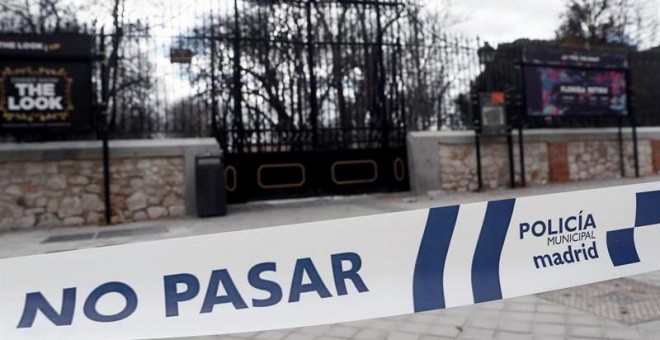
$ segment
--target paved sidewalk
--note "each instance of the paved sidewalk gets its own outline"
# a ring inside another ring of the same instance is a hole
[[[321,326],[220,336],[198,337],[189,339],[252,339],[275,340],[385,339],[396,340],[479,339],[660,339],[660,272],[653,273],[560,291],[463,307],[403,316]],[[254,203],[230,207],[228,216],[217,218],[142,222],[108,227],[84,227],[21,231],[0,234],[0,258],[61,251],[178,237],[248,229],[287,224],[375,214],[453,204],[620,185],[651,181],[660,181],[660,177],[650,177],[642,179],[621,179],[583,183],[571,183],[513,190],[500,190],[481,193],[451,193],[433,192],[423,196],[414,196],[408,193]]]

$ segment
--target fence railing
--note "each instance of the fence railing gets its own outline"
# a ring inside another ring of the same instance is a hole
[[[216,136],[227,151],[257,151],[358,148],[404,145],[406,130],[470,129],[472,125],[471,93],[495,89],[522,94],[520,77],[514,56],[494,65],[480,65],[476,54],[481,43],[478,39],[449,34],[441,28],[443,23],[426,22],[413,5],[393,0],[368,1],[356,0],[328,1],[275,1],[238,0],[197,4],[186,25],[168,20],[134,20],[102,35],[97,31],[97,45],[105,45],[107,53],[109,101],[107,121],[111,138],[147,138]],[[639,125],[659,125],[658,100],[654,92],[660,84],[660,58],[657,53],[631,52],[632,105]],[[527,120],[528,127],[611,126],[618,122],[606,119],[560,119],[543,117]],[[96,138],[94,133],[63,137],[42,132],[8,137],[29,140],[68,138]],[[18,30],[9,21],[0,30]],[[71,30],[95,30],[72,25]]]

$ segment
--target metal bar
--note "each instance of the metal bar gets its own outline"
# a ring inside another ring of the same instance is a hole
[[[640,178],[639,161],[638,148],[637,127],[636,120],[633,114],[631,124],[632,122],[632,129],[633,149],[634,161],[635,173],[635,177]]]
[[[630,121],[632,128],[633,155],[634,159],[634,163],[635,177],[640,177],[639,164],[638,146],[637,129],[637,124],[636,120],[635,111],[631,104],[632,96],[631,98],[630,84],[632,84],[631,73],[629,68],[625,70],[626,83],[627,99],[626,104]],[[626,59],[630,60],[631,58],[629,53]]]
[[[99,44],[99,54],[103,56],[101,63],[101,104],[98,109],[99,115],[99,128],[102,140],[102,149],[103,157],[102,161],[103,171],[104,197],[104,211],[105,223],[109,226],[111,223],[111,213],[112,211],[110,193],[110,183],[109,148],[107,118],[107,105],[109,97],[108,88],[108,82],[109,78],[107,60],[105,57],[106,52],[105,45],[105,38],[103,29],[102,28]]]
[[[233,81],[234,85],[232,89],[234,102],[233,123],[236,132],[233,139],[234,147],[232,151],[237,152],[242,152],[243,136],[242,111],[242,92],[241,69],[241,33],[239,23],[239,14],[237,0],[234,0],[234,28],[235,32],[234,43],[234,56],[233,60],[234,64]]]
[[[515,180],[514,158],[513,155],[513,146],[512,135],[510,127],[509,126],[507,133],[507,143],[508,149],[510,177],[510,186],[512,189],[516,187]]]
[[[625,173],[624,154],[623,140],[622,127],[622,120],[620,117],[618,120],[618,131],[617,136],[619,151],[619,157],[620,169],[621,177],[625,177]]]
[[[314,68],[315,64],[314,59],[315,50],[314,46],[311,42],[314,40],[313,36],[311,14],[311,5],[316,0],[310,0],[305,3],[306,8],[307,30],[308,67],[309,72],[310,98],[310,121],[312,128],[312,145],[315,150],[318,146],[318,112],[317,91],[317,87]]]
[[[217,101],[217,87],[216,64],[216,43],[213,38],[211,41],[211,108],[211,133],[218,143],[220,143],[220,139],[217,133],[217,118],[218,114]],[[211,35],[214,35],[215,31],[214,18],[213,11],[211,8],[210,22],[211,28]],[[226,150],[226,146],[221,146],[222,150]]]
[[[516,100],[515,105],[518,109],[517,111],[518,115],[518,123],[520,163],[521,175],[521,183],[524,188],[526,185],[526,171],[524,157],[524,146],[523,135],[524,123],[526,115],[526,110],[527,106],[526,97],[515,92],[514,95]],[[521,80],[522,84],[522,89],[526,89],[526,83],[524,73],[524,67],[522,63],[523,58],[522,54],[524,50],[520,49],[519,54],[520,64],[518,64],[520,72],[519,76]]]
[[[522,121],[519,117],[518,124],[518,138],[519,146],[520,166],[521,186],[524,187],[526,186],[526,174],[524,154],[524,145],[523,130]]]
[[[478,191],[483,191],[483,180],[482,173],[481,152],[481,145],[480,136],[479,132],[476,132],[475,135],[476,158],[477,165]]]
[[[381,16],[379,2],[376,2],[375,7],[377,31],[376,61],[377,63],[376,67],[377,95],[376,108],[381,120],[381,139],[382,137],[381,146],[383,148],[387,148],[389,144],[389,134],[388,113],[386,109],[385,78],[386,77],[384,64],[383,49],[382,43],[383,41],[383,30],[381,22]]]

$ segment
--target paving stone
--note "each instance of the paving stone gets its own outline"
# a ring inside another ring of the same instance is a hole
[[[284,340],[309,340],[314,339],[314,337],[310,337],[310,334],[296,333],[291,333],[284,338]]]
[[[494,335],[494,330],[481,329],[471,328],[467,328],[463,330],[459,336],[460,339],[471,340],[475,340],[492,339]]]
[[[492,301],[484,303],[480,305],[479,304],[480,309],[485,310],[501,310],[505,308],[507,304],[503,301],[499,300],[494,300],[496,301]]]
[[[273,331],[269,331],[261,332],[254,336],[254,339],[263,340],[281,340],[285,338],[285,337],[289,335],[289,333],[285,331],[275,330]]]
[[[589,315],[579,315],[573,316],[569,315],[566,319],[567,319],[567,323],[571,325],[588,325],[586,326],[592,325],[599,324],[599,318]]]
[[[331,326],[332,325],[321,325],[319,326],[315,326],[300,328],[299,332],[302,333],[313,335],[320,335],[324,334],[330,330]]]
[[[445,340],[454,339],[456,338],[451,338],[438,336],[432,335],[422,335],[420,339],[421,340]]]
[[[575,337],[598,338],[603,338],[603,333],[601,327],[578,326],[571,326],[568,330],[568,335],[571,337],[575,336]]]
[[[566,334],[566,326],[558,324],[533,324],[533,334],[538,335],[547,335],[562,336]]]
[[[400,332],[391,332],[393,333],[389,333],[386,339],[389,340],[419,340],[420,336],[417,334],[408,333]]]
[[[508,320],[500,320],[500,323],[498,329],[505,331],[519,333],[530,333],[532,329],[532,324],[529,322],[524,322]]]
[[[437,323],[445,325],[456,326],[462,326],[466,323],[467,319],[466,317],[450,315],[445,315],[447,316],[440,315],[436,320]]]
[[[605,336],[609,339],[622,339],[626,340],[637,339],[643,338],[639,331],[635,330],[636,329],[617,327],[619,328],[604,328],[603,331]],[[657,339],[659,338],[654,338]]]
[[[354,339],[365,340],[377,340],[386,338],[387,334],[387,332],[381,330],[367,329],[362,329],[353,337]]]
[[[432,328],[432,324],[424,323],[418,323],[410,322],[405,324],[398,330],[405,332],[420,334],[428,333],[431,329]]]
[[[432,323],[436,320],[437,316],[437,313],[431,313],[425,312],[427,313],[420,313],[414,314],[410,321],[418,323]]]
[[[324,335],[340,337],[349,338],[356,334],[359,330],[357,328],[339,325],[335,325],[330,328]]]
[[[523,321],[527,321],[531,322],[532,321],[534,317],[534,313],[530,312],[519,312],[509,311],[502,314],[502,319],[508,320]]]
[[[536,309],[534,304],[522,303],[510,303],[506,305],[506,309],[511,311],[528,312],[532,312]]]
[[[530,334],[515,333],[509,332],[498,332],[495,337],[494,339],[499,340],[526,340],[533,339],[532,335]]]
[[[500,320],[499,318],[483,317],[473,317],[469,319],[468,327],[472,327],[488,329],[497,329]]]
[[[428,333],[432,335],[442,336],[447,337],[455,337],[461,332],[462,328],[457,328],[459,327],[453,326],[438,325],[433,327],[432,327],[430,331]]]
[[[589,313],[605,317],[629,324],[633,324],[660,319],[660,287],[626,278],[612,280],[540,294],[545,298],[580,310],[569,310],[569,315],[584,315],[587,323],[586,317],[590,317]],[[568,322],[578,318],[569,318]]]
[[[386,319],[376,319],[378,320],[374,320],[370,323],[369,328],[375,329],[382,330],[390,331],[399,329],[403,324],[402,322],[398,321],[394,321]]]
[[[529,295],[531,296],[526,296],[518,297],[510,300],[518,303],[522,303],[538,305],[540,301],[544,301],[534,295]]]
[[[495,310],[476,310],[471,316],[471,317],[478,318],[495,318],[499,319],[503,313],[503,311]]]
[[[566,321],[566,317],[564,314],[542,313],[534,313],[533,317],[533,321],[536,323],[545,323],[564,324]]]
[[[539,305],[536,310],[539,312],[543,313],[562,314],[566,313],[568,309],[568,308],[565,307],[560,305]]]

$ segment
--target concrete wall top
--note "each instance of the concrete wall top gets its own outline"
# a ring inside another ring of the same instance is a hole
[[[68,141],[66,142],[29,143],[10,143],[0,144],[0,162],[25,161],[45,161],[91,159],[98,159],[102,157],[102,141]],[[110,158],[141,157],[185,157],[191,150],[195,150],[195,155],[217,155],[220,151],[217,142],[212,138],[189,138],[183,139],[141,140],[114,140],[109,142]]]
[[[525,142],[542,142],[604,140],[611,140],[617,138],[618,128],[574,128],[572,129],[527,129],[523,131]],[[474,131],[419,131],[419,132],[409,132],[409,140],[435,140],[440,144],[463,144],[474,143]],[[637,129],[638,139],[660,139],[660,127],[640,127]],[[503,137],[483,137],[483,143],[506,141]],[[631,128],[623,127],[623,137],[627,139],[631,138],[632,134]],[[517,138],[517,130],[512,134]]]

